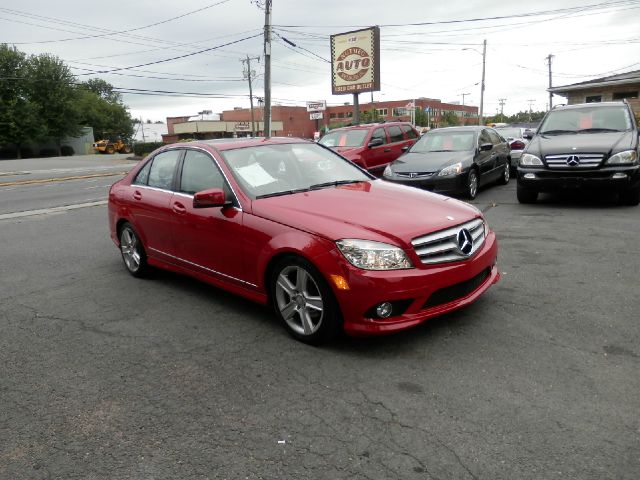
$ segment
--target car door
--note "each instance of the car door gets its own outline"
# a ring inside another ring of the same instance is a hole
[[[389,139],[389,154],[387,162],[391,162],[397,158],[403,153],[402,148],[405,144],[405,140],[404,135],[400,126],[398,125],[390,125],[386,127]]]
[[[242,245],[243,231],[243,213],[214,158],[207,152],[201,150],[187,149],[180,170],[177,190],[171,202],[171,208],[173,215],[173,239],[176,246],[176,256],[184,267],[216,278],[223,281],[242,284],[245,276]],[[212,188],[219,188],[224,190],[228,199],[232,200],[232,205],[225,207],[193,208],[194,193]]]
[[[480,172],[480,182],[484,183],[490,180],[491,173],[495,165],[495,154],[491,138],[487,129],[482,129],[478,137],[478,147],[476,157],[476,164],[478,165]],[[482,150],[482,145],[487,145],[491,145],[491,150]]]
[[[493,129],[487,129],[493,145],[492,155],[494,156],[494,164],[493,166],[492,177],[497,178],[501,176],[505,166],[508,161],[509,150],[508,143]]]
[[[366,168],[371,171],[382,170],[390,161],[390,148],[389,143],[385,129],[382,126],[374,129],[369,140],[368,139],[367,144],[374,140],[378,139],[382,141],[382,144],[368,148],[362,154]]]
[[[159,153],[139,172],[131,186],[129,192],[130,196],[129,201],[131,221],[141,237],[149,255],[167,260],[175,254],[171,232],[172,212],[170,206],[178,164],[183,151],[182,149],[174,149]]]

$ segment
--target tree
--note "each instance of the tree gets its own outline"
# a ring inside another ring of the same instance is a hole
[[[37,107],[38,116],[42,119],[46,126],[45,135],[54,140],[58,148],[58,154],[61,155],[61,140],[67,136],[76,136],[80,133],[79,112],[77,107],[78,91],[74,84],[74,78],[69,69],[62,61],[53,55],[42,54],[37,56],[31,56],[27,64],[27,79],[26,83],[29,97]]]
[[[15,145],[17,158],[21,158],[21,148],[27,141],[41,137],[44,127],[43,123],[38,114],[38,108],[30,99],[26,87],[26,81],[27,60],[26,56],[15,48],[2,44],[0,48],[0,100],[0,145],[7,144]]]
[[[126,108],[121,102],[120,95],[114,92],[112,86],[106,81],[99,79],[93,79],[80,85],[78,104],[81,124],[91,126],[97,139],[113,135],[119,135],[125,139],[130,139],[133,135],[133,121]]]
[[[439,122],[441,127],[451,126],[455,126],[459,125],[459,121],[458,117],[454,111],[448,110],[450,111],[443,111]]]
[[[87,81],[82,84],[82,87],[92,92],[104,100],[112,104],[122,104],[122,99],[120,94],[114,91],[114,87],[110,84],[104,80],[99,78],[95,78]]]

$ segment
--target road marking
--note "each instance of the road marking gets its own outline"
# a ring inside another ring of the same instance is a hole
[[[107,200],[99,200],[101,201],[96,201],[62,206],[28,211],[0,214],[0,220],[12,219],[25,217],[39,215],[44,215],[56,213],[83,208],[99,206],[107,204]]]
[[[0,187],[20,185],[39,184],[56,182],[73,180],[93,178],[99,177],[120,176],[126,175],[129,172],[112,172],[110,173],[92,174],[86,175],[63,177],[43,179],[17,181],[0,183]]]

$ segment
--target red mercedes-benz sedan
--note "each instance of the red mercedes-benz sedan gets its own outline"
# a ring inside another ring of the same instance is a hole
[[[409,328],[435,316],[472,303],[499,279],[496,238],[478,209],[454,199],[377,179],[326,147],[300,139],[284,138],[256,139],[228,139],[168,145],[152,153],[120,181],[112,186],[109,193],[109,222],[112,239],[119,248],[126,267],[133,276],[143,276],[151,265],[187,274],[258,302],[271,305],[291,336],[308,343],[320,343],[342,329],[350,334],[376,334]]]

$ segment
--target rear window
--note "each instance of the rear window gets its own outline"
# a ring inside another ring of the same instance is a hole
[[[368,133],[368,129],[353,129],[351,130],[343,130],[330,132],[323,137],[319,142],[323,145],[329,147],[358,147],[363,145]]]
[[[418,137],[418,135],[416,131],[411,127],[407,125],[403,125],[402,127],[401,125],[401,129],[405,134],[407,139],[414,139]]]

